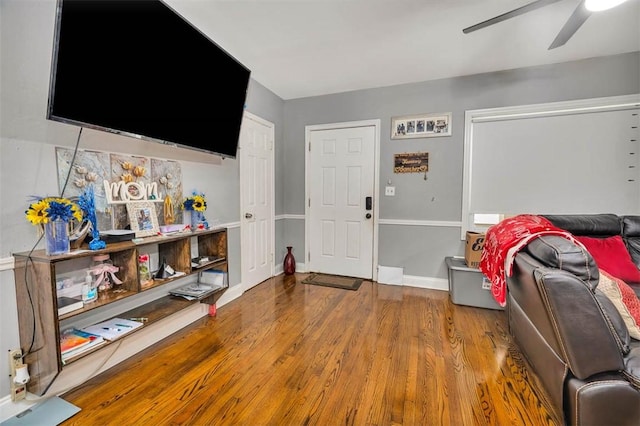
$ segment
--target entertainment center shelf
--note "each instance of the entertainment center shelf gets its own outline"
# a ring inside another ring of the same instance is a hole
[[[137,242],[129,241],[108,244],[104,250],[91,251],[84,247],[64,255],[48,256],[42,250],[14,254],[15,262],[15,278],[20,340],[21,347],[26,355],[24,361],[30,366],[31,380],[28,385],[28,391],[38,395],[44,394],[64,366],[108,346],[110,342],[68,359],[63,364],[60,349],[60,334],[78,317],[84,321],[100,315],[99,308],[109,306],[110,311],[122,309],[116,316],[122,318],[147,318],[143,326],[122,337],[122,340],[151,325],[199,302],[214,304],[228,286],[228,281],[200,300],[189,300],[168,294],[172,288],[169,284],[186,277],[195,276],[208,269],[215,269],[227,273],[227,229],[222,228],[193,232],[186,232],[164,236],[147,237]],[[119,271],[115,274],[123,283],[100,293],[97,300],[83,307],[58,316],[58,285],[59,275],[71,271],[77,276],[84,274],[93,256],[108,254]],[[157,254],[159,264],[164,261],[180,274],[166,279],[155,279],[141,283],[138,256],[150,252]],[[135,306],[136,300],[130,297],[146,293],[149,289],[157,289],[151,295],[154,299],[150,301],[146,300]],[[198,264],[192,264],[193,257],[206,259]],[[123,303],[126,299],[133,302]],[[95,322],[103,321],[98,317]],[[166,287],[166,294],[161,290]]]

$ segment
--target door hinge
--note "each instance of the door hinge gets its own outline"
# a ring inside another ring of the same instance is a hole
[[[311,143],[309,141],[308,149],[310,153],[311,151]]]
[[[308,254],[308,261],[310,264],[310,251]]]
[[[311,207],[311,201],[309,197],[308,202],[308,207]]]

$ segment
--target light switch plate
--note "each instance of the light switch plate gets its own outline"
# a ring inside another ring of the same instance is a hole
[[[393,186],[386,186],[385,189],[385,196],[395,196],[395,187]]]

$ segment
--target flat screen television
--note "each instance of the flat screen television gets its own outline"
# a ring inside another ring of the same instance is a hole
[[[167,5],[158,0],[58,0],[47,115],[48,119],[208,152],[235,159],[250,75],[250,71]]]

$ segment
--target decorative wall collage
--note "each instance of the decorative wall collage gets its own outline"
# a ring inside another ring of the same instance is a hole
[[[78,150],[64,193],[68,197],[78,197],[85,187],[94,184],[96,212],[99,230],[118,229],[124,229],[129,224],[129,220],[125,204],[108,204],[104,182],[115,183],[122,182],[126,183],[135,182],[144,185],[155,183],[158,189],[158,200],[162,201],[169,195],[173,204],[175,223],[182,223],[183,217],[180,207],[183,198],[182,183],[182,175],[180,162],[144,157],[93,151],[84,151]],[[65,184],[73,159],[74,149],[57,147],[56,152],[58,183],[61,192]],[[164,225],[164,203],[156,202],[156,211],[160,225]]]
[[[406,139],[451,136],[451,126],[452,112],[445,113],[427,113],[415,115],[392,117],[391,122],[391,139]],[[394,153],[394,173],[417,173],[424,174],[424,179],[427,180],[427,173],[429,169],[429,152],[405,152],[405,153]]]

